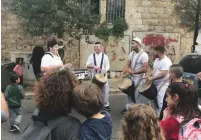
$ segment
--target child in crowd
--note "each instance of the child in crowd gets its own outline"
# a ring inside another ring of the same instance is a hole
[[[16,61],[16,65],[13,70],[19,77],[20,79],[20,83],[19,84],[23,86],[23,65],[22,67],[23,63],[23,58],[17,58]]]
[[[120,140],[164,140],[163,134],[162,134],[157,116],[154,110],[149,106],[141,104],[134,104],[129,108],[122,121],[121,122],[121,136]]]
[[[100,88],[99,87],[92,83],[83,83],[78,86],[74,88],[74,91],[72,96],[73,100],[73,105],[76,110],[82,115],[86,117],[88,119],[81,125],[80,132],[80,136],[79,140],[110,140],[112,132],[112,122],[110,114],[106,111],[105,114],[100,113],[104,105],[103,99]]]
[[[187,123],[191,120],[195,118],[199,118],[201,117],[201,113],[199,109],[198,108],[198,100],[196,92],[194,87],[193,86],[193,85],[181,83],[182,82],[175,82],[170,84],[166,92],[166,95],[167,107],[163,112],[163,118],[160,122],[160,124],[164,132],[166,139],[167,140],[178,140],[179,136],[179,132],[180,126],[181,126]],[[182,121],[178,121],[178,118],[182,118]]]
[[[184,72],[183,67],[181,65],[177,64],[174,64],[170,67],[169,72],[169,77],[170,83],[176,82],[181,83],[182,83],[182,76]],[[167,106],[166,98],[166,94],[165,93],[163,100],[163,105],[161,110],[159,119],[162,120],[163,116],[163,112],[164,110]]]
[[[9,85],[6,87],[5,96],[6,99],[8,104],[9,112],[10,129],[11,132],[20,132],[19,124],[20,124],[22,116],[21,109],[21,99],[25,98],[24,97],[24,91],[22,86],[17,84],[21,83],[20,82],[20,79],[18,75],[16,74],[11,74],[10,81],[11,81],[11,85]]]

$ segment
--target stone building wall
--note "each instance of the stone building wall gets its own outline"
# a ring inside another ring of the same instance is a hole
[[[150,33],[160,33],[165,36],[168,36],[165,34],[170,34],[174,36],[178,36],[179,38],[177,44],[179,51],[176,51],[177,55],[177,61],[184,55],[191,52],[191,47],[193,43],[193,33],[188,32],[185,28],[181,28],[179,25],[179,20],[175,17],[173,13],[174,9],[174,3],[171,2],[171,0],[126,0],[126,8],[125,16],[127,21],[129,25],[129,29],[125,33],[125,35],[130,37],[130,40],[135,32],[137,36],[143,37]],[[20,26],[20,20],[14,15],[8,12],[8,9],[2,5],[1,8],[1,20],[2,26],[1,26],[2,44],[1,43],[2,52],[1,61],[10,61],[11,53],[16,51],[23,52],[30,52],[36,44],[41,44],[45,45],[44,38],[40,37],[33,37],[23,34],[22,28]],[[73,41],[70,45],[67,42],[67,37],[64,37],[64,44],[69,47],[66,48],[66,55],[65,62],[73,62],[77,58],[79,58],[80,54],[80,50],[79,41]],[[104,21],[106,17],[106,0],[101,0],[101,21]],[[77,67],[79,67],[79,61],[76,60]]]
[[[36,37],[32,37],[24,34],[20,23],[20,20],[16,15],[12,14],[9,12],[7,7],[3,5],[1,7],[1,51],[2,53],[1,58],[2,62],[6,62],[4,63],[11,61],[11,55],[14,51],[14,53],[20,52],[18,53],[21,54],[21,52],[30,54],[35,45],[43,45],[44,47],[44,49],[46,49],[45,38],[41,36]],[[64,59],[66,63],[67,62],[71,62],[75,63],[76,67],[79,67],[79,60],[76,59],[79,58],[79,41],[75,40],[72,40],[72,42],[68,44],[68,36],[63,37],[65,49],[66,54]]]
[[[191,47],[193,43],[193,32],[188,32],[187,29],[183,28],[179,25],[180,20],[174,16],[174,3],[170,0],[126,0],[125,15],[126,20],[129,25],[129,29],[125,32],[125,35],[129,35],[132,39],[133,35],[134,34],[139,37],[143,40],[142,36],[143,37],[149,34],[153,34],[162,35],[168,39],[173,39],[170,37],[172,37],[178,36],[177,45],[173,44],[175,43],[169,44],[170,46],[175,45],[177,51],[174,53],[178,53],[174,55],[176,55],[175,62],[178,62],[181,57],[191,52]],[[106,0],[102,0],[102,10],[100,11],[106,11]],[[105,15],[101,17],[105,18]],[[103,22],[106,19],[102,19]]]

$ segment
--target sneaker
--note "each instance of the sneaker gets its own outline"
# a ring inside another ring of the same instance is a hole
[[[18,125],[13,125],[13,126],[17,131],[14,132],[20,132],[20,129]]]
[[[16,131],[16,129],[12,124],[10,127],[10,132],[12,132]]]
[[[105,110],[109,112],[111,111],[111,110],[110,106],[105,106],[104,109]]]
[[[125,110],[124,108],[121,112],[121,114],[125,114],[127,111],[126,107]]]

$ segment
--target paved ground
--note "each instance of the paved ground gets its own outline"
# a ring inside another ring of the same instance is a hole
[[[113,130],[112,139],[117,139],[118,134],[120,126],[120,121],[122,117],[122,116],[120,113],[121,110],[124,109],[124,106],[126,102],[126,96],[122,94],[118,93],[116,94],[112,94],[110,97],[110,102],[112,110],[111,113],[112,118],[113,122]],[[34,103],[33,99],[25,99],[24,101],[23,99],[22,108],[23,116],[22,121],[20,126],[21,130],[23,130],[27,124],[31,121],[30,118],[35,107],[35,103]],[[18,138],[20,134],[14,134],[9,132],[9,124],[10,123],[6,122],[2,124],[1,129],[1,139],[4,140],[16,140],[16,138]],[[82,122],[86,119],[82,116],[81,116],[75,112],[74,111],[71,115],[76,117],[76,118],[80,119],[81,123]]]

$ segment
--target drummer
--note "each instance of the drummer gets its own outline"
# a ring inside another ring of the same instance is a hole
[[[132,51],[129,55],[127,64],[126,65],[123,70],[122,74],[121,74],[120,78],[123,78],[123,76],[125,73],[129,73],[132,74],[132,80],[135,84],[136,87],[136,85],[138,86],[142,85],[144,82],[145,81],[141,79],[144,78],[148,68],[148,55],[146,52],[145,53],[141,47],[142,46],[142,42],[140,38],[135,37],[131,42],[131,45]],[[133,101],[132,102],[131,97],[128,96],[128,100],[125,109],[121,111],[121,114],[125,114],[127,110],[133,103],[134,102],[138,103],[149,104],[150,102],[151,101],[147,98],[143,96],[136,90],[135,93],[133,93],[135,97],[135,101]],[[137,63],[136,61],[137,59]]]
[[[153,76],[146,79],[149,81],[153,81],[157,89],[158,95],[157,93],[157,98],[158,108],[157,113],[159,114],[162,108],[163,103],[163,99],[167,88],[168,88],[169,82],[169,71],[170,67],[172,64],[171,60],[165,55],[165,47],[163,46],[158,46],[154,48],[155,54],[156,59],[155,59],[153,67]]]
[[[109,60],[107,55],[102,53],[102,46],[100,42],[96,42],[94,45],[94,53],[90,55],[89,55],[88,59],[86,63],[86,67],[90,69],[91,69],[92,77],[93,80],[94,75],[98,73],[105,74],[106,74],[105,78],[106,77],[107,78],[107,72],[110,68]],[[108,80],[103,86],[101,90],[102,90],[103,95],[104,99],[104,109],[108,111],[111,111],[111,109],[109,105],[109,87]],[[101,60],[102,62],[102,67],[101,64]],[[95,57],[95,61],[94,59]],[[96,66],[95,64],[96,62]]]

